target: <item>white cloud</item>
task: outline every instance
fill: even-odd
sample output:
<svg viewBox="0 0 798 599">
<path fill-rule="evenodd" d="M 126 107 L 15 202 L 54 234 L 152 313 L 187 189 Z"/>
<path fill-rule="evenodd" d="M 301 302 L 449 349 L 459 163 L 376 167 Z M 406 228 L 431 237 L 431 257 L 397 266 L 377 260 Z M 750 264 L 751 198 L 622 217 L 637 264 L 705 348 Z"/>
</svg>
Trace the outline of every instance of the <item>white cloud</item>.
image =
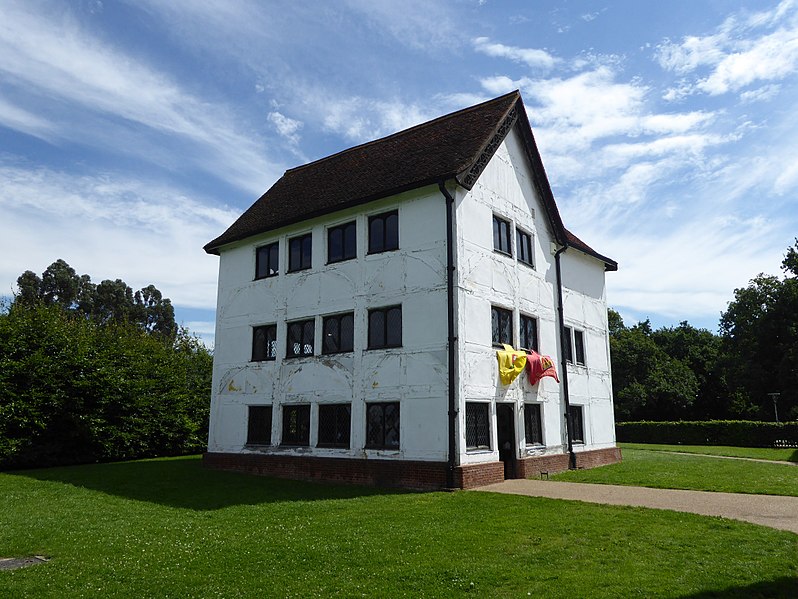
<svg viewBox="0 0 798 599">
<path fill-rule="evenodd" d="M 299 140 L 299 130 L 304 126 L 302 122 L 286 116 L 277 111 L 268 112 L 267 118 L 275 127 L 279 135 L 284 138 L 292 144 L 298 144 Z"/>
<path fill-rule="evenodd" d="M 478 37 L 473 40 L 474 47 L 476 51 L 492 57 L 507 58 L 518 63 L 523 63 L 533 68 L 547 70 L 551 69 L 557 64 L 558 60 L 547 51 L 539 49 L 522 48 L 495 43 L 491 42 L 489 38 L 485 37 Z"/>
<path fill-rule="evenodd" d="M 744 103 L 749 103 L 769 100 L 776 96 L 781 91 L 781 86 L 777 84 L 770 84 L 757 89 L 740 93 L 740 100 Z"/>
<path fill-rule="evenodd" d="M 330 97 L 323 92 L 319 92 L 320 95 L 312 94 L 306 96 L 317 114 L 321 114 L 323 129 L 342 135 L 352 142 L 363 142 L 372 140 L 426 121 L 438 115 L 430 114 L 429 109 L 412 103 L 408 104 L 398 100 L 380 100 L 355 96 L 346 98 Z"/>
<path fill-rule="evenodd" d="M 55 128 L 52 123 L 26 110 L 12 104 L 0 97 L 0 125 L 47 141 L 52 140 Z"/>
</svg>

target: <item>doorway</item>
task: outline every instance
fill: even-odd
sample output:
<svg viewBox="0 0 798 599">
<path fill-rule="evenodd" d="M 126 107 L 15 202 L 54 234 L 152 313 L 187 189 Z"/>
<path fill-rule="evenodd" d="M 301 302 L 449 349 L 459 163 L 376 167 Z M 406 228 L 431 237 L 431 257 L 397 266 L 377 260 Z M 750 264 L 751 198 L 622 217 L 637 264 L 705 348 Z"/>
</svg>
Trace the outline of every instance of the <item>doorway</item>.
<svg viewBox="0 0 798 599">
<path fill-rule="evenodd" d="M 516 453 L 514 405 L 498 403 L 496 406 L 497 428 L 497 442 L 499 450 L 499 457 L 504 465 L 504 479 L 516 478 Z"/>
</svg>

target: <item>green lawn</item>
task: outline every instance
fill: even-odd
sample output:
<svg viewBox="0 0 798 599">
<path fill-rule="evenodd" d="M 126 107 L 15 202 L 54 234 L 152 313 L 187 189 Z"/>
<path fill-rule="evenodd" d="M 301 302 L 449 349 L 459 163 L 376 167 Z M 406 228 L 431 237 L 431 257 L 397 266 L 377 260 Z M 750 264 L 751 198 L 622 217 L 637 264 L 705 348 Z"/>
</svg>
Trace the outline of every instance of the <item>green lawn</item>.
<svg viewBox="0 0 798 599">
<path fill-rule="evenodd" d="M 556 480 L 666 488 L 760 494 L 798 496 L 798 468 L 785 464 L 720 459 L 696 455 L 681 455 L 670 452 L 633 449 L 625 445 L 623 449 L 623 459 L 621 463 L 588 470 L 569 471 L 555 475 Z"/>
<path fill-rule="evenodd" d="M 202 470 L 198 458 L 178 458 L 0 474 L 0 558 L 41 554 L 51 557 L 50 563 L 13 571 L 0 571 L 0 596 L 5 597 L 430 597 L 471 595 L 485 597 L 786 597 L 798 596 L 798 535 L 734 521 L 671 512 L 606 506 L 477 492 L 411 494 L 301 483 Z"/>
<path fill-rule="evenodd" d="M 798 449 L 750 448 L 746 447 L 712 446 L 669 445 L 657 444 L 629 443 L 621 443 L 620 446 L 624 449 L 633 449 L 657 451 L 664 451 L 690 453 L 735 457 L 739 457 L 780 461 L 798 462 Z"/>
</svg>

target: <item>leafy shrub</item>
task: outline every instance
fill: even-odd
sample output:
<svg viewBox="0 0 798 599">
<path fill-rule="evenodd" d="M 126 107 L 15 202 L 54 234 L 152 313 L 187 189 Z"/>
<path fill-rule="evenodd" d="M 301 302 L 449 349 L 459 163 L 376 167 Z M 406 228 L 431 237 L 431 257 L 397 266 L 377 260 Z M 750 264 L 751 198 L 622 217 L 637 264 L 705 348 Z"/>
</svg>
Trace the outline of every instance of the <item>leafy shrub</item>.
<svg viewBox="0 0 798 599">
<path fill-rule="evenodd" d="M 793 443 L 798 443 L 798 422 L 781 423 L 752 421 L 711 420 L 707 421 L 656 422 L 647 421 L 616 423 L 616 438 L 620 442 L 697 445 L 719 445 L 745 447 L 773 447 L 777 440 L 786 440 Z"/>
</svg>

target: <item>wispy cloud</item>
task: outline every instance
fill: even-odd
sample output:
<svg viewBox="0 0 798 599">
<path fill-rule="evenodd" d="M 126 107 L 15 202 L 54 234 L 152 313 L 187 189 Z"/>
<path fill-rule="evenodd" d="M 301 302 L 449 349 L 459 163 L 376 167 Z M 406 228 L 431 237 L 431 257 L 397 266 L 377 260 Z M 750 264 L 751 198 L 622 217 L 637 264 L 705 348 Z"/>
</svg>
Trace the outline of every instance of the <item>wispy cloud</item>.
<svg viewBox="0 0 798 599">
<path fill-rule="evenodd" d="M 53 139 L 55 128 L 52 123 L 45 119 L 7 101 L 0 97 L 0 125 L 44 140 L 49 141 Z"/>
<path fill-rule="evenodd" d="M 502 58 L 506 58 L 518 63 L 522 63 L 528 66 L 536 69 L 549 70 L 559 62 L 558 59 L 545 50 L 532 48 L 520 48 L 490 41 L 488 37 L 478 37 L 473 40 L 474 48 L 477 52 L 493 57 Z"/>
</svg>

